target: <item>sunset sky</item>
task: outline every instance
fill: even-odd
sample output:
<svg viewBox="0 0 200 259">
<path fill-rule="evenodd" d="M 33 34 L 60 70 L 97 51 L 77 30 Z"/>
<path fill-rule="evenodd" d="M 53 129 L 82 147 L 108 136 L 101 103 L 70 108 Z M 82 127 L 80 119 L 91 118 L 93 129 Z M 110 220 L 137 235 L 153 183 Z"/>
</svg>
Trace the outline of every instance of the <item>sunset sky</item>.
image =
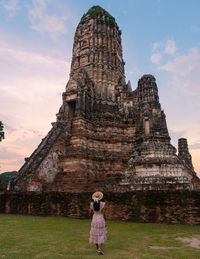
<svg viewBox="0 0 200 259">
<path fill-rule="evenodd" d="M 71 61 L 73 40 L 75 30 L 83 14 L 94 5 L 99 5 L 104 8 L 114 16 L 122 32 L 122 43 L 126 74 L 126 81 L 131 80 L 133 91 L 137 86 L 137 81 L 144 74 L 152 74 L 156 77 L 161 105 L 166 115 L 168 128 L 172 143 L 176 148 L 178 138 L 183 137 L 187 138 L 195 169 L 200 174 L 200 17 L 200 0 L 194 0 L 98 0 L 0 0 L 0 120 L 5 124 L 5 139 L 0 144 L 0 173 L 13 170 L 19 170 L 23 163 L 25 157 L 29 157 L 51 128 L 51 122 L 55 122 L 55 116 L 62 102 L 62 93 L 69 78 L 69 70 Z"/>
</svg>

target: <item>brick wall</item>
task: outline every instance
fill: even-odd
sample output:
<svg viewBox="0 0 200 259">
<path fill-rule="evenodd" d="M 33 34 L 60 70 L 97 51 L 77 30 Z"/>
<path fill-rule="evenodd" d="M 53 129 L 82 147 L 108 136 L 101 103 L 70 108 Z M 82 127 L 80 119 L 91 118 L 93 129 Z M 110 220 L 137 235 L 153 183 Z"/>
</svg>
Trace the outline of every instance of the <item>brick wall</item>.
<svg viewBox="0 0 200 259">
<path fill-rule="evenodd" d="M 186 191 L 142 191 L 123 193 L 105 193 L 104 196 L 106 203 L 106 219 L 129 220 L 136 222 L 150 222 L 159 223 L 182 224 L 200 224 L 200 191 Z M 62 216 L 78 218 L 89 218 L 88 211 L 89 203 L 91 200 L 91 193 L 64 193 L 50 192 L 36 193 L 32 192 L 22 193 L 2 192 L 0 195 L 0 213 L 25 214 L 43 216 L 47 216 L 51 215 L 58 216 Z"/>
</svg>

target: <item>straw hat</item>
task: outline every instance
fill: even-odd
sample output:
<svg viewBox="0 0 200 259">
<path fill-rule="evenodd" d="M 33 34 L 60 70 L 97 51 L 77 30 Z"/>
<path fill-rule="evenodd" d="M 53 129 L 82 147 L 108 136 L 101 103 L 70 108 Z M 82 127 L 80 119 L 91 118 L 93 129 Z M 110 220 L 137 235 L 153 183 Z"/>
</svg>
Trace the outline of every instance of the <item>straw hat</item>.
<svg viewBox="0 0 200 259">
<path fill-rule="evenodd" d="M 93 200 L 98 199 L 100 201 L 103 197 L 103 193 L 101 192 L 95 192 L 94 194 L 93 192 L 92 198 Z"/>
</svg>

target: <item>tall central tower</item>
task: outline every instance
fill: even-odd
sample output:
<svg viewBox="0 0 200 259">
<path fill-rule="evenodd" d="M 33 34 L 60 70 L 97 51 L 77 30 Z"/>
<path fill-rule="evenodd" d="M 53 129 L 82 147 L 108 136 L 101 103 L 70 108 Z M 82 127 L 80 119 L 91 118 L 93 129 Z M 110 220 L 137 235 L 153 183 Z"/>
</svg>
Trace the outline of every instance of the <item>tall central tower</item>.
<svg viewBox="0 0 200 259">
<path fill-rule="evenodd" d="M 73 117 L 75 113 L 91 119 L 106 117 L 115 120 L 117 115 L 118 116 L 124 117 L 123 110 L 122 96 L 128 96 L 125 92 L 128 86 L 125 82 L 124 67 L 124 63 L 122 55 L 121 36 L 121 32 L 114 18 L 109 13 L 99 6 L 94 6 L 82 17 L 80 22 L 77 27 L 74 39 L 70 77 L 66 87 L 66 90 L 63 94 L 63 104 L 57 116 L 58 121 L 63 122 Z M 121 107 L 119 112 L 119 106 Z"/>
<path fill-rule="evenodd" d="M 106 11 L 100 7 L 97 6 L 92 8 L 82 17 L 75 34 L 74 40 L 72 60 L 70 77 L 72 77 L 82 68 L 86 71 L 89 77 L 93 82 L 95 87 L 96 97 L 106 102 L 115 101 L 115 88 L 119 80 L 123 80 L 125 83 L 124 68 L 124 63 L 122 55 L 121 36 L 121 32 L 114 18 Z"/>
<path fill-rule="evenodd" d="M 139 80 L 137 88 L 132 92 L 130 83 L 126 84 L 125 80 L 121 41 L 121 32 L 115 20 L 109 13 L 99 6 L 94 6 L 82 17 L 75 33 L 70 76 L 64 92 L 62 105 L 58 113 L 56 122 L 52 123 L 53 127 L 20 169 L 16 178 L 10 182 L 10 189 L 17 191 L 45 191 L 68 192 L 79 192 L 100 190 L 121 192 L 142 189 L 191 188 L 195 186 L 194 182 L 197 178 L 190 158 L 190 166 L 186 166 L 186 156 L 176 154 L 176 149 L 171 145 L 164 112 L 159 102 L 158 90 L 155 78 L 151 75 L 145 75 Z"/>
</svg>

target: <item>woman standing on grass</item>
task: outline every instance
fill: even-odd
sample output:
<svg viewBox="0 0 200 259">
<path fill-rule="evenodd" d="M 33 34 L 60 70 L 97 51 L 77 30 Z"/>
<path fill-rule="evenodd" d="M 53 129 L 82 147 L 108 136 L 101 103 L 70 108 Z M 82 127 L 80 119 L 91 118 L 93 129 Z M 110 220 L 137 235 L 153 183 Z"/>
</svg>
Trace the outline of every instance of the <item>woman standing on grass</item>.
<svg viewBox="0 0 200 259">
<path fill-rule="evenodd" d="M 95 192 L 92 196 L 93 202 L 90 203 L 90 215 L 91 215 L 93 211 L 92 223 L 91 221 L 90 240 L 89 238 L 90 243 L 92 243 L 96 244 L 96 246 L 98 254 L 103 255 L 102 246 L 103 244 L 106 240 L 106 232 L 107 234 L 106 225 L 104 211 L 105 202 L 100 201 L 103 197 L 103 193 L 101 192 Z"/>
</svg>

